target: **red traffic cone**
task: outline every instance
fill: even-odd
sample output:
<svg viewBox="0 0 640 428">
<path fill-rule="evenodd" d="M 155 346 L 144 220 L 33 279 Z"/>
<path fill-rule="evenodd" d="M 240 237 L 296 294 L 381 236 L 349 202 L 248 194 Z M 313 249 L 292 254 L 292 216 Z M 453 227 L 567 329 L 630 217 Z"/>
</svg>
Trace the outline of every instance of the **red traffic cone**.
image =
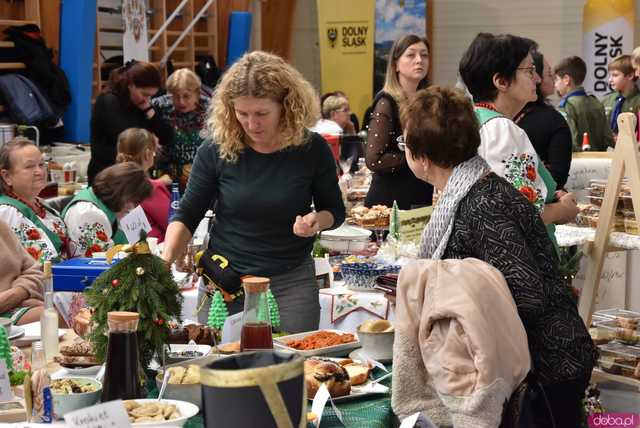
<svg viewBox="0 0 640 428">
<path fill-rule="evenodd" d="M 582 151 L 587 151 L 591 150 L 590 142 L 589 141 L 589 137 L 587 132 L 586 131 L 583 135 L 582 147 Z"/>
</svg>

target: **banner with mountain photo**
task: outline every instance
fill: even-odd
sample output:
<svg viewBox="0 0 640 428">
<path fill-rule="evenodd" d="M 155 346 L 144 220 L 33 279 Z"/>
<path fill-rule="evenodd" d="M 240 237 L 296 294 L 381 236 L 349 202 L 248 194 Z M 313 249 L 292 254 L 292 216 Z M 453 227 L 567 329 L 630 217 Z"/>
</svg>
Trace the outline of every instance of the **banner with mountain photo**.
<svg viewBox="0 0 640 428">
<path fill-rule="evenodd" d="M 410 34 L 414 34 L 422 37 L 426 37 L 427 31 L 427 15 L 426 0 L 376 0 L 375 50 L 374 55 L 374 85 L 373 92 L 376 93 L 381 90 L 384 84 L 389 52 L 394 42 L 402 36 Z"/>
<path fill-rule="evenodd" d="M 349 99 L 351 110 L 361 118 L 364 112 L 371 103 L 372 99 L 373 77 L 373 56 L 375 0 L 322 0 L 317 2 L 318 6 L 318 22 L 320 49 L 321 77 L 321 93 L 343 91 Z"/>
</svg>

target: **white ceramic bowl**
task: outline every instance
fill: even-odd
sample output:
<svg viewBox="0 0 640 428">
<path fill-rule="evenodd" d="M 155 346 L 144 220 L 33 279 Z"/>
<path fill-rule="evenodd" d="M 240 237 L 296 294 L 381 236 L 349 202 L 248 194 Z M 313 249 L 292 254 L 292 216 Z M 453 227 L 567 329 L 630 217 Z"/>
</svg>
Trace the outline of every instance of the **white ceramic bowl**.
<svg viewBox="0 0 640 428">
<path fill-rule="evenodd" d="M 95 379 L 83 377 L 65 377 L 53 379 L 71 379 L 82 384 L 91 384 L 96 386 L 96 390 L 91 392 L 69 394 L 57 393 L 52 391 L 52 397 L 54 417 L 57 419 L 62 419 L 65 414 L 67 413 L 97 404 L 100 400 L 102 389 L 102 384 Z"/>
<path fill-rule="evenodd" d="M 367 356 L 376 360 L 380 360 L 384 361 L 393 359 L 393 345 L 395 332 L 395 328 L 390 331 L 363 331 L 362 329 L 364 322 L 357 330 L 362 350 Z M 382 320 L 378 320 L 376 323 L 385 324 L 392 329 L 392 324 L 388 321 Z"/>
<path fill-rule="evenodd" d="M 194 404 L 185 401 L 166 399 L 164 399 L 160 402 L 167 404 L 171 404 L 176 405 L 181 414 L 181 417 L 169 420 L 163 422 L 155 421 L 132 423 L 132 427 L 181 427 L 186 423 L 188 419 L 198 414 L 200 409 Z M 158 401 L 155 399 L 136 399 L 135 401 L 141 404 Z"/>
<path fill-rule="evenodd" d="M 344 224 L 338 228 L 333 230 L 323 231 L 320 236 L 320 244 L 325 248 L 331 251 L 344 252 L 357 252 L 365 249 L 370 240 L 371 231 L 363 228 L 346 224 Z"/>
<path fill-rule="evenodd" d="M 202 398 L 201 383 L 193 384 L 171 384 L 167 383 L 163 398 L 185 401 L 193 404 L 200 408 L 201 408 Z M 156 384 L 159 391 L 161 387 L 163 378 L 162 373 L 159 373 L 156 378 Z"/>
</svg>

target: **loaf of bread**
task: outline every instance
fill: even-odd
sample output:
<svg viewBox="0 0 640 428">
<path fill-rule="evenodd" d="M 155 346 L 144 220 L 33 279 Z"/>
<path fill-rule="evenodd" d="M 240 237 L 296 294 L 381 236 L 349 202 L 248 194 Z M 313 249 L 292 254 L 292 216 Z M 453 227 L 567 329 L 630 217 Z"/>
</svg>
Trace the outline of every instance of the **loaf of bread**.
<svg viewBox="0 0 640 428">
<path fill-rule="evenodd" d="M 333 397 L 340 397 L 350 394 L 351 390 L 351 383 L 348 372 L 339 364 L 333 361 L 319 358 L 310 358 L 305 361 L 304 366 L 305 380 L 308 398 L 313 398 L 317 392 L 321 384 L 325 384 L 332 398 Z"/>
</svg>

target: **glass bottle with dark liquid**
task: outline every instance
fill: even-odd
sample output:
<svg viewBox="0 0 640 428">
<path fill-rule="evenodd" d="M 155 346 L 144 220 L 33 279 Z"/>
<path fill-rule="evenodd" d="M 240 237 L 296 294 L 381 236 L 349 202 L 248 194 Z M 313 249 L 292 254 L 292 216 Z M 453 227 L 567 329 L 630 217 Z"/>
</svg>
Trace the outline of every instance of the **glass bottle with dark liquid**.
<svg viewBox="0 0 640 428">
<path fill-rule="evenodd" d="M 268 293 L 270 281 L 268 278 L 256 277 L 243 278 L 244 298 L 244 304 L 243 323 L 241 333 L 241 352 L 247 351 L 265 349 L 273 349 L 272 333 L 268 302 Z"/>
<path fill-rule="evenodd" d="M 105 374 L 101 399 L 104 402 L 119 399 L 132 399 L 141 398 L 142 392 L 140 381 L 137 329 L 139 320 L 139 314 L 134 312 L 108 312 L 108 319 L 109 335 Z"/>
</svg>

